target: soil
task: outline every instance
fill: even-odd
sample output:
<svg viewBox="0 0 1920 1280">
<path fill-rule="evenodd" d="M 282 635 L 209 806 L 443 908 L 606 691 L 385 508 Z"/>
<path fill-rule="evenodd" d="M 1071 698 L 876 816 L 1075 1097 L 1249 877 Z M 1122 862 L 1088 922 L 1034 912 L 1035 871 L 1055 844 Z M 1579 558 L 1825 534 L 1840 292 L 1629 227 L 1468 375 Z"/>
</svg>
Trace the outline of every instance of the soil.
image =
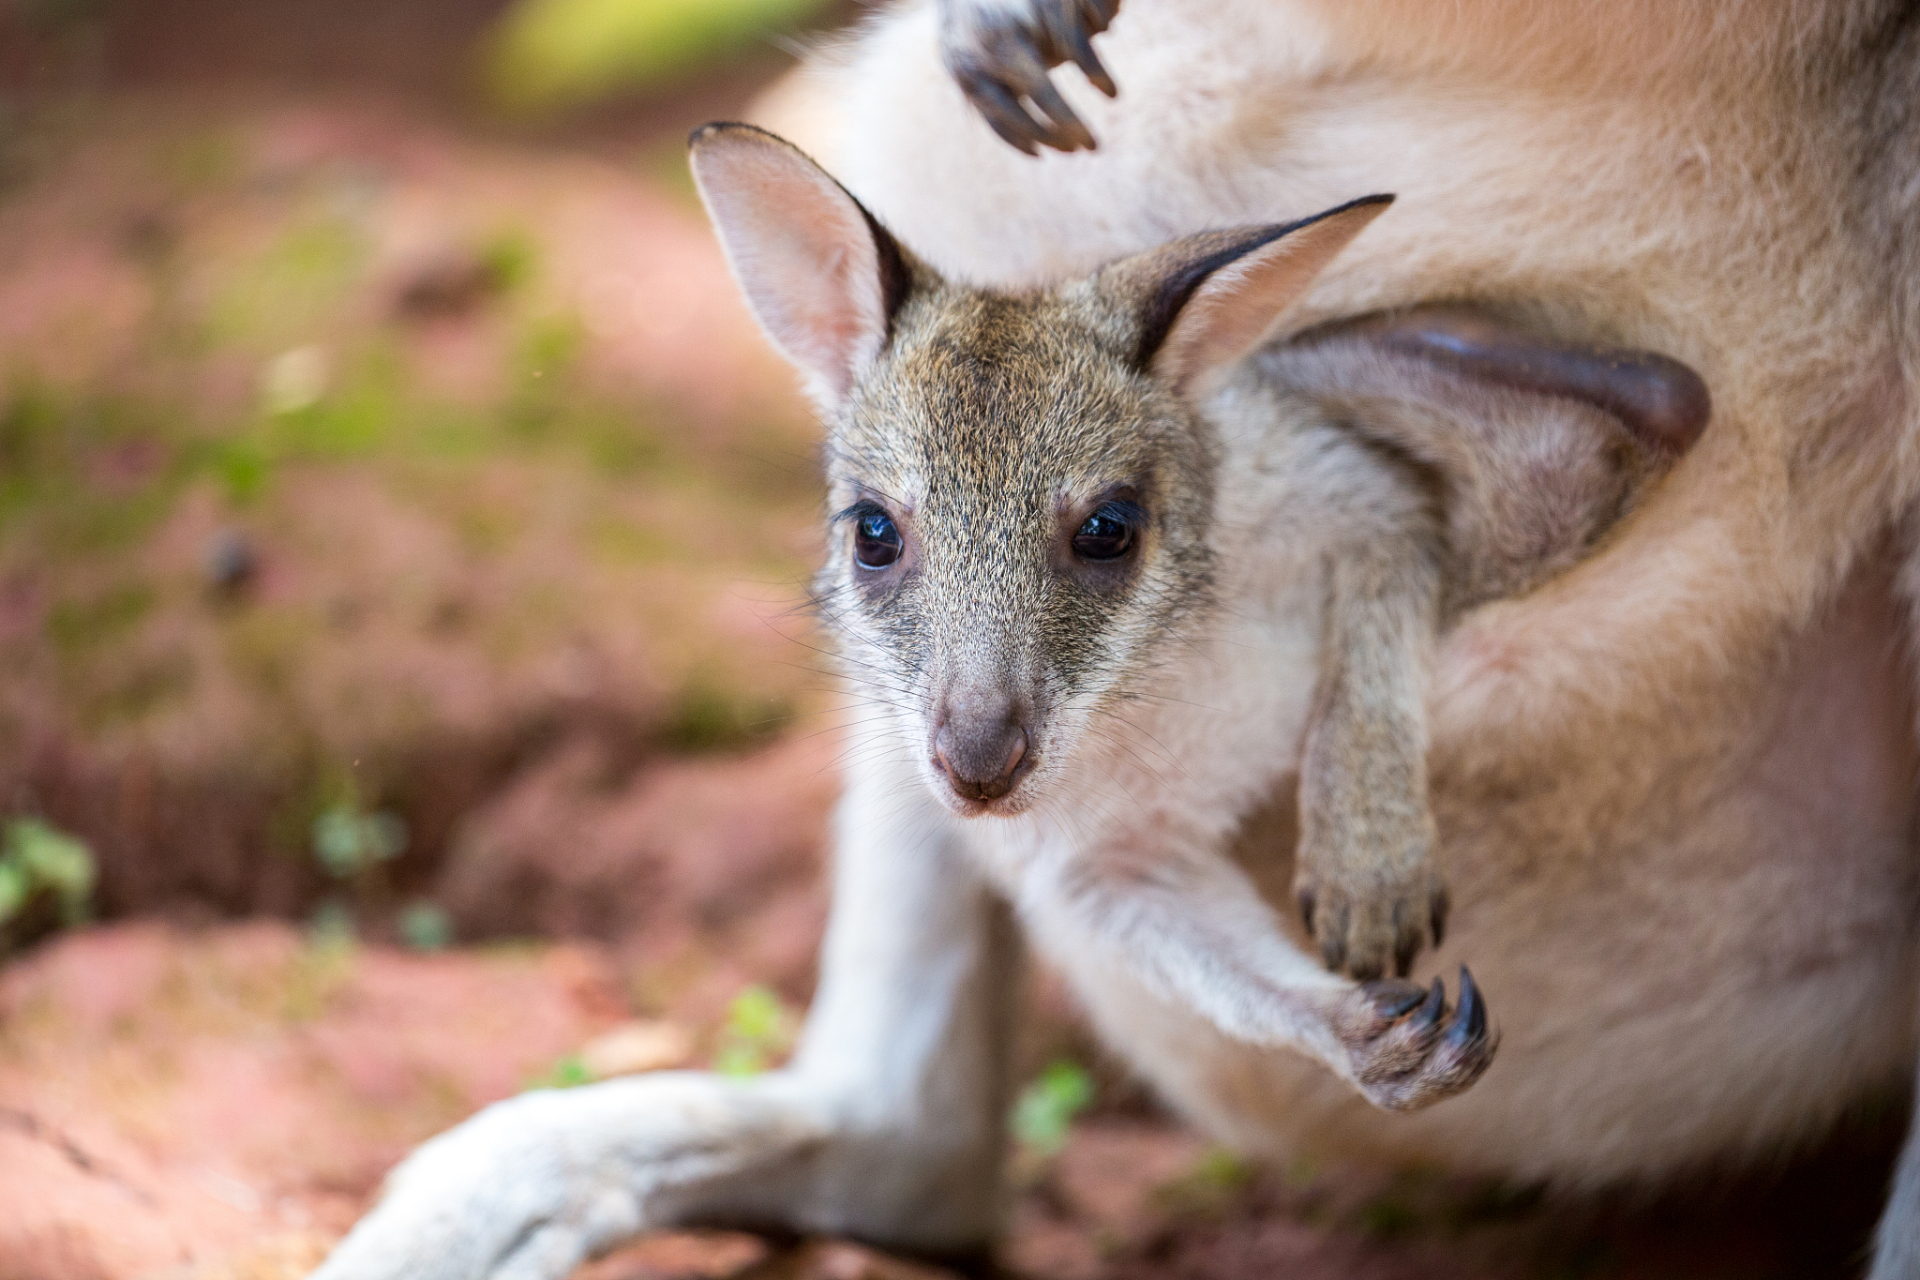
<svg viewBox="0 0 1920 1280">
<path fill-rule="evenodd" d="M 197 928 L 138 921 L 71 932 L 7 967 L 0 986 L 0 1276 L 53 1280 L 290 1280 L 305 1273 L 376 1195 L 381 1175 L 414 1144 L 487 1103 L 524 1089 L 575 1083 L 596 1045 L 646 1046 L 627 1066 L 698 1065 L 712 1060 L 728 1034 L 712 971 L 667 988 L 643 952 L 590 943 L 505 944 L 429 955 L 320 937 L 281 922 L 256 921 Z M 1642 1196 L 1570 1204 L 1525 1188 L 1463 1183 L 1434 1170 L 1250 1166 L 1202 1140 L 1125 1089 L 1109 1089 L 1056 1154 L 1015 1153 L 1020 1192 L 1003 1248 L 966 1266 L 888 1257 L 843 1241 L 771 1241 L 727 1232 L 652 1235 L 582 1269 L 575 1280 L 945 1280 L 989 1274 L 1026 1280 L 1226 1280 L 1283 1275 L 1312 1280 L 1501 1280 L 1539 1277 L 1690 1278 L 1842 1277 L 1856 1274 L 1892 1154 L 1884 1131 L 1852 1133 L 1785 1170 Z M 818 883 L 796 880 L 761 929 L 789 936 L 742 964 L 742 970 L 804 986 L 804 956 L 817 928 Z"/>
</svg>

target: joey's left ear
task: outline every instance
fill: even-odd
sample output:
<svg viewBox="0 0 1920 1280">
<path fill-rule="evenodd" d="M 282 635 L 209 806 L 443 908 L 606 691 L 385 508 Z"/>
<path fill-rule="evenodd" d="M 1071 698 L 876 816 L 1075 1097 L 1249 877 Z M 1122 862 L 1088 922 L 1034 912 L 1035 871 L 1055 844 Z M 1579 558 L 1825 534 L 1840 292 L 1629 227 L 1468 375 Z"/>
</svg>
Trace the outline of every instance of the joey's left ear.
<svg viewBox="0 0 1920 1280">
<path fill-rule="evenodd" d="M 772 133 L 744 124 L 720 123 L 698 128 L 689 139 L 690 166 L 735 277 L 764 331 L 806 377 L 810 391 L 828 408 L 845 396 L 861 372 L 884 347 L 893 318 L 911 286 L 911 267 L 895 241 L 843 187 L 801 151 Z"/>
<path fill-rule="evenodd" d="M 1096 288 L 1133 311 L 1139 319 L 1135 363 L 1184 392 L 1256 348 L 1283 311 L 1306 291 L 1331 260 L 1394 200 L 1390 195 L 1369 196 L 1293 223 L 1201 233 L 1111 264 L 1097 275 Z"/>
</svg>

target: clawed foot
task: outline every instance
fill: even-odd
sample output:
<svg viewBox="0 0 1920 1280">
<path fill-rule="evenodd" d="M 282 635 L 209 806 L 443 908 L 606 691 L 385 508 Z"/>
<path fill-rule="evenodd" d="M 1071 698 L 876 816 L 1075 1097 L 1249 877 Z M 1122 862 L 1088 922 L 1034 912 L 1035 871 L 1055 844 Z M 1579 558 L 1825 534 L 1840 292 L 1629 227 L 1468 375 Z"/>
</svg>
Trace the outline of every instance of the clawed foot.
<svg viewBox="0 0 1920 1280">
<path fill-rule="evenodd" d="M 969 100 L 1001 138 L 1028 155 L 1035 155 L 1039 144 L 1063 151 L 1095 148 L 1094 138 L 1050 81 L 1049 70 L 1071 61 L 1107 96 L 1115 96 L 1117 88 L 1093 50 L 1090 37 L 1105 30 L 1117 11 L 1119 0 L 1020 0 L 1016 3 L 988 3 L 983 0 L 946 0 L 941 9 L 942 60 Z"/>
<path fill-rule="evenodd" d="M 1436 875 L 1423 866 L 1415 866 L 1405 886 L 1361 892 L 1313 879 L 1304 870 L 1295 888 L 1303 924 L 1320 948 L 1325 965 L 1334 972 L 1345 971 L 1361 983 L 1383 978 L 1391 961 L 1393 975 L 1404 978 L 1421 949 L 1429 943 L 1438 948 L 1443 939 L 1449 906 L 1448 894 Z"/>
<path fill-rule="evenodd" d="M 1413 1111 L 1463 1091 L 1479 1078 L 1491 1061 L 1498 1044 L 1498 1034 L 1489 1030 L 1486 1003 L 1465 966 L 1460 969 L 1458 1005 L 1449 1010 L 1443 982 L 1437 977 L 1429 989 L 1397 979 L 1368 983 L 1353 995 L 1339 1035 L 1349 1054 L 1351 1079 L 1374 1105 L 1392 1111 Z"/>
</svg>

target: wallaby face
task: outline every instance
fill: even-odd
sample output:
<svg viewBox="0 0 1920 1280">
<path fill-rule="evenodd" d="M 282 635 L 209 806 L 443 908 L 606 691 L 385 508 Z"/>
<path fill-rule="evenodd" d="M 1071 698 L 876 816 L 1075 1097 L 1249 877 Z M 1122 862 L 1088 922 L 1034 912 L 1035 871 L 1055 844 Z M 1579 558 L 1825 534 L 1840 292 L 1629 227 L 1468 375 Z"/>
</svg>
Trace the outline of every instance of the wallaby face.
<svg viewBox="0 0 1920 1280">
<path fill-rule="evenodd" d="M 1155 663 L 1208 606 L 1213 460 L 1209 434 L 1186 397 L 1257 343 L 1277 315 L 1343 245 L 1385 207 L 1385 198 L 1356 203 L 1293 226 L 1203 235 L 1111 265 L 1094 277 L 1052 290 L 1013 295 L 952 285 L 910 260 L 833 180 L 785 142 L 745 126 L 709 126 L 693 142 L 694 171 L 742 286 L 771 337 L 800 365 L 825 416 L 833 530 L 817 592 L 853 677 L 880 704 L 937 793 L 959 813 L 1013 815 L 1031 808 L 1105 717 L 1136 695 Z"/>
<path fill-rule="evenodd" d="M 1029 807 L 1100 719 L 1126 700 L 1186 619 L 1208 602 L 1211 487 L 1208 443 L 1182 404 L 1128 363 L 1127 325 L 1088 293 L 1010 298 L 939 284 L 909 300 L 896 318 L 894 340 L 832 418 L 826 455 L 834 512 L 830 557 L 816 587 L 854 676 L 898 712 L 896 722 L 938 792 L 961 813 L 1019 813 Z"/>
</svg>

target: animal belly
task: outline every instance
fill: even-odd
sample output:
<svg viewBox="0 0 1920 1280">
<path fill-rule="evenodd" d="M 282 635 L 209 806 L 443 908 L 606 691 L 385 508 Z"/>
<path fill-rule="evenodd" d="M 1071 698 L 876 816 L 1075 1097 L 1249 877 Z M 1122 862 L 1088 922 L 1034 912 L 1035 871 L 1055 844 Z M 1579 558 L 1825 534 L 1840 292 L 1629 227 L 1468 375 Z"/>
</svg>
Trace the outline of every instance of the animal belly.
<svg viewBox="0 0 1920 1280">
<path fill-rule="evenodd" d="M 1436 745 L 1435 788 L 1456 918 L 1444 949 L 1420 962 L 1427 974 L 1469 964 L 1487 993 L 1503 1041 L 1489 1073 L 1464 1095 L 1408 1117 L 1375 1112 L 1322 1069 L 1294 1055 L 1235 1044 L 1107 970 L 1055 955 L 1106 1037 L 1190 1116 L 1228 1142 L 1268 1152 L 1327 1151 L 1433 1161 L 1512 1176 L 1590 1184 L 1663 1174 L 1703 1160 L 1752 1157 L 1819 1128 L 1865 1091 L 1905 1080 L 1915 1051 L 1911 829 L 1916 764 L 1900 631 L 1884 565 L 1862 571 L 1822 620 L 1787 643 L 1771 668 L 1681 690 L 1653 714 L 1599 712 L 1567 733 L 1568 751 L 1513 755 L 1491 773 L 1460 769 L 1448 742 Z M 1244 826 L 1238 852 L 1285 916 L 1292 843 L 1290 800 L 1284 794 Z M 1474 745 L 1475 760 L 1502 759 L 1495 724 Z"/>
</svg>

